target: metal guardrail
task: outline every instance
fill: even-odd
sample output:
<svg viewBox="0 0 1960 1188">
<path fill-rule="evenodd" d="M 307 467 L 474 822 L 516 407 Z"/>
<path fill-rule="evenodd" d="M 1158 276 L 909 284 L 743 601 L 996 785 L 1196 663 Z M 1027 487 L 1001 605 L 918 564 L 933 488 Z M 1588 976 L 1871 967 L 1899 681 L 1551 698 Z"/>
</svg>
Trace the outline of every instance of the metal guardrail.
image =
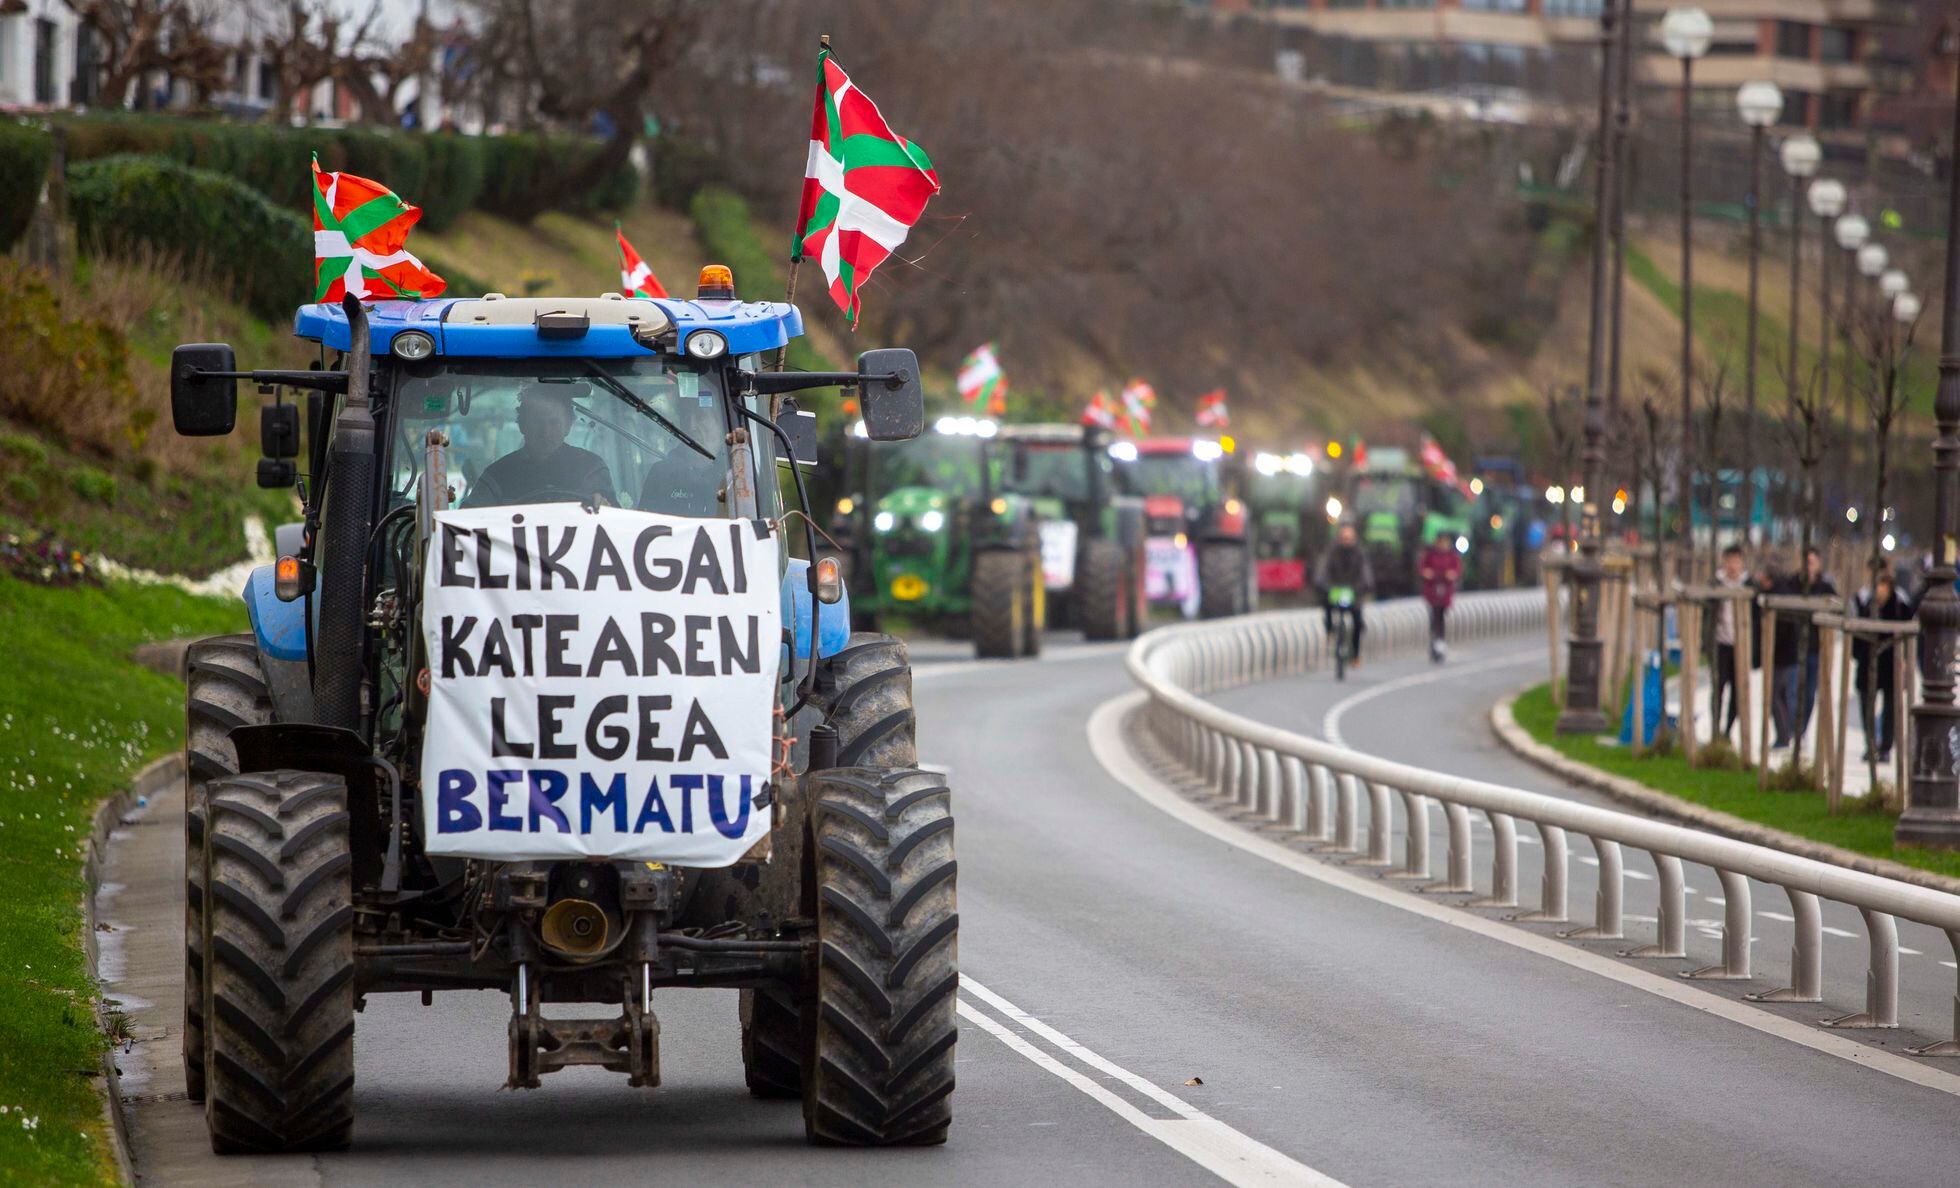
<svg viewBox="0 0 1960 1188">
<path fill-rule="evenodd" d="M 1474 894 L 1471 811 L 1484 813 L 1492 834 L 1490 895 L 1469 906 L 1519 907 L 1517 823 L 1534 825 L 1546 853 L 1538 906 L 1517 920 L 1555 923 L 1568 921 L 1568 837 L 1587 837 L 1600 865 L 1593 924 L 1560 933 L 1572 939 L 1619 939 L 1625 936 L 1623 846 L 1648 852 L 1659 874 L 1659 910 L 1654 942 L 1620 952 L 1630 958 L 1686 958 L 1684 862 L 1713 868 L 1725 891 L 1722 961 L 1683 976 L 1735 980 L 1751 978 L 1751 879 L 1778 887 L 1789 897 L 1796 935 L 1788 987 L 1745 997 L 1766 1002 L 1816 1002 L 1822 999 L 1822 899 L 1857 907 L 1867 926 L 1870 956 L 1865 1011 L 1828 1021 L 1827 1027 L 1889 1028 L 1898 1026 L 1898 918 L 1944 930 L 1960 965 L 1960 897 L 1685 827 L 1492 783 L 1457 777 L 1365 754 L 1239 717 L 1203 699 L 1210 692 L 1325 668 L 1331 654 L 1319 610 L 1269 613 L 1155 629 L 1137 640 L 1126 657 L 1130 673 L 1149 696 L 1142 723 L 1178 762 L 1243 808 L 1324 845 L 1326 853 L 1358 856 L 1350 865 L 1388 869 L 1387 878 L 1430 881 L 1430 806 L 1441 805 L 1449 838 L 1443 876 L 1427 890 Z M 1463 595 L 1451 615 L 1451 637 L 1464 641 L 1520 631 L 1543 619 L 1546 593 L 1532 590 Z M 1417 649 L 1427 641 L 1427 608 L 1412 600 L 1375 604 L 1367 613 L 1368 653 Z M 1960 997 L 1956 996 L 1954 1038 L 1908 1052 L 1923 1056 L 1960 1056 Z M 1405 807 L 1400 869 L 1392 857 L 1393 797 Z M 1361 837 L 1361 799 L 1369 799 L 1365 843 Z"/>
</svg>

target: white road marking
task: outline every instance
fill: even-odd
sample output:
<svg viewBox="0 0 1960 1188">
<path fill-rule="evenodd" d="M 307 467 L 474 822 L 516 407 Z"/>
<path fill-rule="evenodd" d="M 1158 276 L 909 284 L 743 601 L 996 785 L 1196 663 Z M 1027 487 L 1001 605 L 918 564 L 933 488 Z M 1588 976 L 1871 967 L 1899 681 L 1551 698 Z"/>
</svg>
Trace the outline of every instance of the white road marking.
<svg viewBox="0 0 1960 1188">
<path fill-rule="evenodd" d="M 1853 932 L 1831 926 L 1825 925 L 1821 927 L 1821 931 L 1828 935 L 1844 938 L 1857 939 L 1857 934 Z"/>
<path fill-rule="evenodd" d="M 1765 918 L 1786 923 L 1794 923 L 1794 917 L 1790 915 L 1778 912 L 1764 910 L 1760 910 L 1755 914 Z"/>
<path fill-rule="evenodd" d="M 1624 869 L 1623 872 L 1624 877 L 1637 881 L 1654 881 L 1654 876 L 1645 873 L 1634 869 Z"/>
<path fill-rule="evenodd" d="M 963 975 L 961 987 L 1072 1057 L 1120 1081 L 1180 1116 L 1173 1119 L 1152 1118 L 1089 1076 L 1069 1066 L 962 997 L 956 1005 L 961 1016 L 983 1028 L 1014 1051 L 1091 1097 L 1127 1122 L 1233 1185 L 1311 1185 L 1317 1188 L 1343 1188 L 1343 1184 L 1235 1130 L 1151 1082 L 1103 1058 Z"/>
<path fill-rule="evenodd" d="M 1587 971 L 1675 1003 L 1942 1093 L 1960 1097 L 1960 1076 L 1751 1006 L 1692 987 L 1678 979 L 1650 973 L 1577 946 L 1401 891 L 1316 860 L 1264 836 L 1250 832 L 1189 801 L 1134 759 L 1122 736 L 1122 721 L 1146 700 L 1146 693 L 1137 690 L 1109 700 L 1094 711 L 1086 727 L 1092 753 L 1112 778 L 1149 805 L 1208 836 L 1324 884 Z"/>
<path fill-rule="evenodd" d="M 1373 699 L 1409 688 L 1503 667 L 1512 666 L 1543 658 L 1543 651 L 1534 649 L 1491 658 L 1473 664 L 1442 667 L 1397 678 L 1357 692 L 1337 702 L 1326 711 L 1322 724 L 1322 736 L 1336 746 L 1348 746 L 1340 730 L 1340 722 L 1350 710 Z"/>
<path fill-rule="evenodd" d="M 967 673 L 984 670 L 1008 671 L 1011 666 L 1022 662 L 998 660 L 967 660 L 963 661 L 929 661 L 911 668 L 914 680 Z M 1032 663 L 1047 664 L 1067 663 L 1104 658 L 1127 651 L 1129 642 L 1120 642 L 1085 644 L 1070 647 L 1057 653 L 1048 653 Z"/>
</svg>

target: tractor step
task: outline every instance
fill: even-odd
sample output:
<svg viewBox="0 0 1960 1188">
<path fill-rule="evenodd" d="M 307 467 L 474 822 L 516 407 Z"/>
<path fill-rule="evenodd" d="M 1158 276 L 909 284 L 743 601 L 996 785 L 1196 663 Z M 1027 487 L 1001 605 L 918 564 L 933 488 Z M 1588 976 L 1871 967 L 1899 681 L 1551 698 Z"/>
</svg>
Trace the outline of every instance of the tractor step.
<svg viewBox="0 0 1960 1188">
<path fill-rule="evenodd" d="M 649 984 L 641 976 L 624 978 L 622 1013 L 614 1018 L 549 1019 L 541 1014 L 538 989 L 529 979 L 529 969 L 521 969 L 513 994 L 513 1015 L 509 1025 L 510 1067 L 506 1088 L 539 1088 L 542 1075 L 572 1066 L 595 1066 L 626 1074 L 632 1087 L 656 1087 L 659 1083 L 659 1021 L 650 1008 Z"/>
</svg>

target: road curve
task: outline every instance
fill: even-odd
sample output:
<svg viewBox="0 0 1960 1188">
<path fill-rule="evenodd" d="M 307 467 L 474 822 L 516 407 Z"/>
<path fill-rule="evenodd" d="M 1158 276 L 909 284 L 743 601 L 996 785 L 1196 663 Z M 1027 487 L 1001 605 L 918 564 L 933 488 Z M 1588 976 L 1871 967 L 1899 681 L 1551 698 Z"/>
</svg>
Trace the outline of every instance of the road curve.
<svg viewBox="0 0 1960 1188">
<path fill-rule="evenodd" d="M 916 683 L 923 762 L 948 769 L 956 792 L 964 974 L 956 1124 L 945 1148 L 894 1152 L 819 1151 L 803 1147 L 796 1106 L 751 1102 L 741 1086 L 733 993 L 662 991 L 664 1086 L 647 1093 L 606 1074 L 568 1070 L 531 1093 L 501 1092 L 507 1003 L 501 996 L 375 997 L 359 1020 L 356 1147 L 346 1154 L 271 1162 L 212 1159 L 174 1064 L 174 800 L 160 797 L 112 846 L 104 918 L 127 933 L 114 995 L 132 1001 L 140 1042 L 125 1060 L 136 1165 L 149 1183 L 532 1184 L 544 1178 L 771 1178 L 803 1183 L 1263 1183 L 1470 1184 L 1560 1183 L 1923 1184 L 1956 1155 L 1954 1096 L 1899 1081 L 1576 969 L 1309 879 L 1203 834 L 1145 804 L 1091 755 L 1084 729 L 1098 706 L 1128 691 L 1118 648 L 1056 647 L 1038 664 L 966 663 L 923 647 Z"/>
</svg>

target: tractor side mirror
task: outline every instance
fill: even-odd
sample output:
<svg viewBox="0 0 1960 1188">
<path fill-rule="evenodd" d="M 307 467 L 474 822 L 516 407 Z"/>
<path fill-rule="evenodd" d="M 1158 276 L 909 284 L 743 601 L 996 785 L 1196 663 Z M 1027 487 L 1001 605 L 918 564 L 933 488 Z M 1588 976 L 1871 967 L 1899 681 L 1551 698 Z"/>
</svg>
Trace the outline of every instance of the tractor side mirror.
<svg viewBox="0 0 1960 1188">
<path fill-rule="evenodd" d="M 786 400 L 781 407 L 776 423 L 789 443 L 792 461 L 799 465 L 813 468 L 818 462 L 818 432 L 815 413 L 798 409 L 793 401 Z"/>
<path fill-rule="evenodd" d="M 279 403 L 261 409 L 260 428 L 262 453 L 269 459 L 289 459 L 297 457 L 300 451 L 300 415 L 298 405 Z"/>
<path fill-rule="evenodd" d="M 184 344 L 173 350 L 170 379 L 173 426 L 178 434 L 191 437 L 228 435 L 235 427 L 237 410 L 236 358 L 233 349 L 228 344 Z"/>
<path fill-rule="evenodd" d="M 923 393 L 916 355 L 909 349 L 874 349 L 863 353 L 858 358 L 862 416 L 867 438 L 876 441 L 901 441 L 917 437 L 924 429 Z"/>
</svg>

